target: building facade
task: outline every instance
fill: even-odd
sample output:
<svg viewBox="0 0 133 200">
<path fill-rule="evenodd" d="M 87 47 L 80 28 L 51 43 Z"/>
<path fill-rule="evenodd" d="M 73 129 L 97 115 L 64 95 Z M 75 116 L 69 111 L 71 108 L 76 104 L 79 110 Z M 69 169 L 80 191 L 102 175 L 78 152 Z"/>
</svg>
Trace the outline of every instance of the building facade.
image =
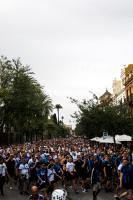
<svg viewBox="0 0 133 200">
<path fill-rule="evenodd" d="M 113 89 L 113 95 L 117 95 L 121 90 L 123 86 L 122 81 L 123 80 L 119 80 L 115 79 L 114 78 L 112 87 Z"/>
<path fill-rule="evenodd" d="M 100 103 L 107 104 L 105 103 L 110 103 L 112 100 L 112 94 L 106 89 L 105 93 L 101 96 L 100 95 L 99 101 L 100 99 Z"/>
<path fill-rule="evenodd" d="M 133 64 L 128 64 L 123 70 L 123 76 L 122 80 L 123 84 L 125 87 L 126 101 L 129 107 L 129 111 L 132 115 L 133 113 Z"/>
<path fill-rule="evenodd" d="M 126 102 L 125 101 L 126 96 L 125 93 L 125 87 L 122 83 L 122 80 L 118 80 L 114 79 L 113 82 L 112 89 L 113 87 L 113 103 L 117 105 L 121 102 L 122 103 Z"/>
</svg>

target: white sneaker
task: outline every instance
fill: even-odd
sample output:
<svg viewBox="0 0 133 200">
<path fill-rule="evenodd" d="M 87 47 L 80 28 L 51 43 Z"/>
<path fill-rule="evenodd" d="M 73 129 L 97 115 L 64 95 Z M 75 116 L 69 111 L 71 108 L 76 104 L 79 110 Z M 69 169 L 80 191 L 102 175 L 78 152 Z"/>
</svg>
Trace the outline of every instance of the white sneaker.
<svg viewBox="0 0 133 200">
<path fill-rule="evenodd" d="M 86 189 L 83 189 L 82 192 L 85 193 L 86 191 Z"/>
<path fill-rule="evenodd" d="M 120 199 L 118 195 L 116 194 L 115 193 L 114 198 L 117 200 L 119 200 Z"/>
</svg>

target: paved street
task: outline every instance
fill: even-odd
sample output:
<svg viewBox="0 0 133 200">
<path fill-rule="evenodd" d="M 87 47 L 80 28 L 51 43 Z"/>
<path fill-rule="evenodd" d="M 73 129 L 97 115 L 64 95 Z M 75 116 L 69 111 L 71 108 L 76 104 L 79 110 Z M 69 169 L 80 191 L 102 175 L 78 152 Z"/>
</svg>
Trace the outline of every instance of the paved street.
<svg viewBox="0 0 133 200">
<path fill-rule="evenodd" d="M 19 191 L 18 193 L 17 189 L 11 190 L 13 191 L 9 190 L 6 186 L 5 191 L 5 195 L 4 197 L 0 196 L 0 200 L 25 200 L 29 198 L 26 196 L 19 195 Z M 72 200 L 92 200 L 92 192 L 90 190 L 86 193 L 79 192 L 81 193 L 78 194 L 74 194 L 71 190 L 70 192 L 70 196 Z M 102 191 L 101 192 L 98 197 L 98 200 L 114 200 L 113 195 L 112 193 L 106 193 Z"/>
</svg>

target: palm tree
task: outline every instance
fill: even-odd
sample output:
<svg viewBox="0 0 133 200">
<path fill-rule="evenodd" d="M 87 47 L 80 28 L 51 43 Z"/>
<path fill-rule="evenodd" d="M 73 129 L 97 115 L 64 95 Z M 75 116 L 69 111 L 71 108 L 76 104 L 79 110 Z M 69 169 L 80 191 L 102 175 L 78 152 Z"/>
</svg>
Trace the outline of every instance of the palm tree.
<svg viewBox="0 0 133 200">
<path fill-rule="evenodd" d="M 55 107 L 57 109 L 58 121 L 58 125 L 59 123 L 59 110 L 63 108 L 62 107 L 60 104 L 56 104 Z"/>
</svg>

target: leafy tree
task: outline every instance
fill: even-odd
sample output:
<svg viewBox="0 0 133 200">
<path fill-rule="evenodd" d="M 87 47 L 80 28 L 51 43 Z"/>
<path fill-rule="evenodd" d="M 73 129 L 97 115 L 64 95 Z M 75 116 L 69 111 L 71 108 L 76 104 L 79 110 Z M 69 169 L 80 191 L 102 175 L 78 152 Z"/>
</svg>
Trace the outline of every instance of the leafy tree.
<svg viewBox="0 0 133 200">
<path fill-rule="evenodd" d="M 29 66 L 23 66 L 19 59 L 9 61 L 6 57 L 1 57 L 0 62 L 0 109 L 1 113 L 0 122 L 0 129 L 1 133 L 3 133 L 3 126 L 6 130 L 6 135 L 3 136 L 6 138 L 6 136 L 10 138 L 12 134 L 11 129 L 13 130 L 18 141 L 21 142 L 24 140 L 29 140 L 33 138 L 38 135 L 43 135 L 45 128 L 46 130 L 45 124 L 53 108 L 51 99 L 49 97 L 46 93 L 44 93 L 43 89 L 34 77 Z"/>
<path fill-rule="evenodd" d="M 51 118 L 52 118 L 53 122 L 57 125 L 57 118 L 55 113 L 54 113 Z"/>
<path fill-rule="evenodd" d="M 51 133 L 47 135 L 49 138 L 54 137 L 59 137 L 64 138 L 68 135 L 70 134 L 70 130 L 64 125 L 63 121 L 60 120 L 58 124 L 57 121 L 56 114 L 53 114 L 49 120 L 47 126 L 49 130 L 48 133 Z"/>
<path fill-rule="evenodd" d="M 46 137 L 47 135 L 47 138 L 51 139 L 53 137 L 54 139 L 57 135 L 57 131 L 56 133 L 57 127 L 58 126 L 54 123 L 53 119 L 49 119 L 46 124 L 47 131 L 45 132 L 47 132 Z"/>
<path fill-rule="evenodd" d="M 13 69 L 11 61 L 6 58 L 7 57 L 2 56 L 0 60 L 0 133 L 2 134 L 1 137 L 1 141 L 4 140 L 4 136 L 5 138 L 5 142 L 7 139 L 5 133 L 8 128 L 9 130 L 9 125 L 10 117 L 9 112 L 8 105 L 10 101 L 11 95 L 10 97 L 11 90 L 13 79 Z"/>
<path fill-rule="evenodd" d="M 77 121 L 76 128 L 76 133 L 79 135 L 85 135 L 89 137 L 89 138 L 102 135 L 103 131 L 107 131 L 110 135 L 114 136 L 117 134 L 127 134 L 132 135 L 133 133 L 133 119 L 129 114 L 127 110 L 128 110 L 126 105 L 121 103 L 118 105 L 113 105 L 113 103 L 103 104 L 98 101 L 98 99 L 94 98 L 89 100 L 85 100 L 85 99 L 81 102 L 78 101 L 74 99 L 70 98 L 72 103 L 75 103 L 78 107 L 79 112 L 74 113 L 73 117 L 76 118 L 76 123 Z"/>
<path fill-rule="evenodd" d="M 57 137 L 59 137 L 63 138 L 67 137 L 70 133 L 69 129 L 66 127 L 61 123 L 57 126 Z"/>
</svg>

